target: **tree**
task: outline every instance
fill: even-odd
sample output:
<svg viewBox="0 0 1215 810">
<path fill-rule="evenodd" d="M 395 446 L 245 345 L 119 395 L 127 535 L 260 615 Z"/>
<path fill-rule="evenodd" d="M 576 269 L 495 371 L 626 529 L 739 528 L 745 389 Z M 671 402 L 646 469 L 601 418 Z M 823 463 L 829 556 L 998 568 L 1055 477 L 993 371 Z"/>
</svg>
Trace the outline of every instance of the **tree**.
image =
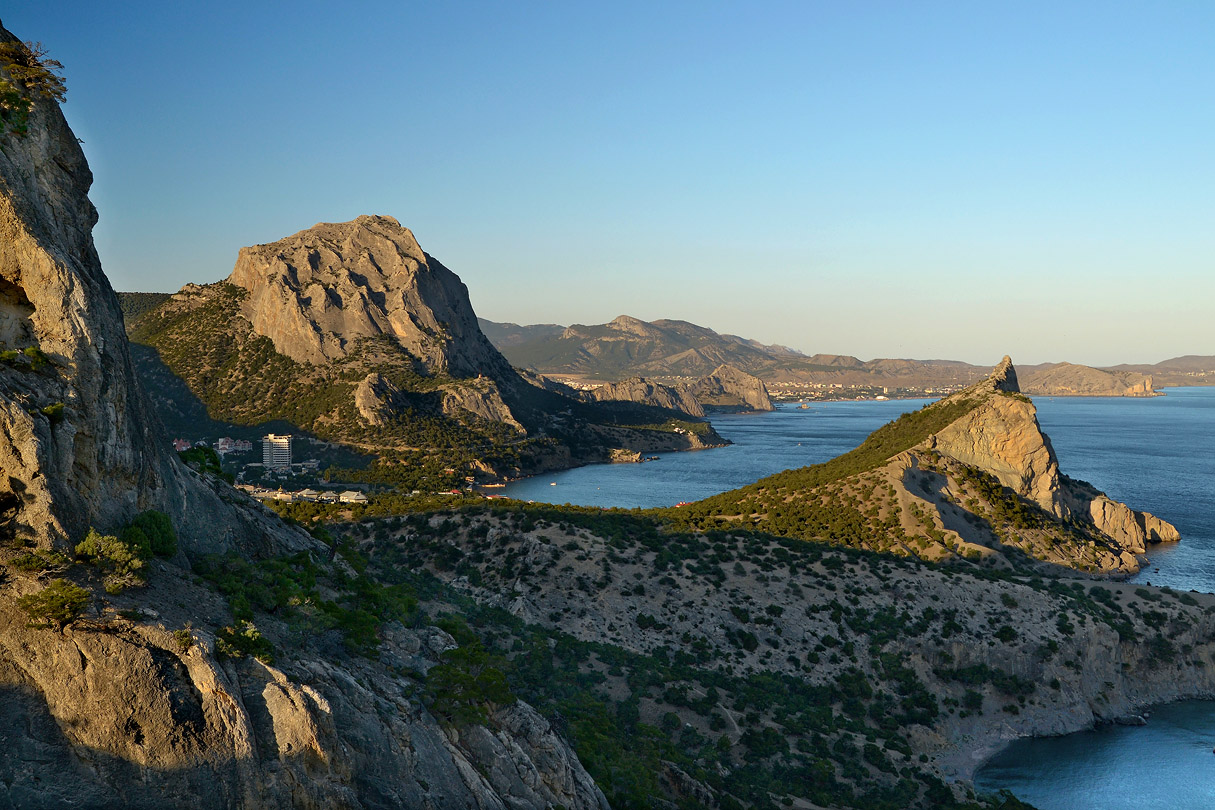
<svg viewBox="0 0 1215 810">
<path fill-rule="evenodd" d="M 38 626 L 60 629 L 77 619 L 83 612 L 91 595 L 89 591 L 79 587 L 64 579 L 55 579 L 42 591 L 21 597 L 17 601 L 18 605 L 30 618 L 32 623 Z"/>
<path fill-rule="evenodd" d="M 498 666 L 501 662 L 482 647 L 478 641 L 443 652 L 440 663 L 427 672 L 426 691 L 429 708 L 441 721 L 451 725 L 470 725 L 484 723 L 490 711 L 497 707 L 513 704 L 516 699 L 510 690 L 504 673 Z"/>
</svg>

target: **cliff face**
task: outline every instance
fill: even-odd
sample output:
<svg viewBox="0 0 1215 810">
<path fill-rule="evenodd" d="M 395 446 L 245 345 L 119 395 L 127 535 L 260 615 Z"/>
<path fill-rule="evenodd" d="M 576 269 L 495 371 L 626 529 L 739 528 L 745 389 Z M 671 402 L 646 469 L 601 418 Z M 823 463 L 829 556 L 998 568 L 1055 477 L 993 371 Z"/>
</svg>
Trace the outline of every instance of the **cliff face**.
<svg viewBox="0 0 1215 810">
<path fill-rule="evenodd" d="M 338 655 L 299 654 L 275 667 L 250 658 L 222 660 L 216 656 L 214 635 L 201 626 L 224 622 L 216 597 L 167 567 L 155 573 L 154 591 L 168 597 L 157 623 L 123 620 L 111 612 L 56 632 L 30 628 L 7 594 L 0 594 L 0 736 L 0 805 L 27 808 L 87 807 L 310 808 L 541 808 L 555 806 L 599 810 L 607 803 L 570 748 L 531 707 L 520 702 L 493 712 L 486 725 L 444 730 L 418 701 L 414 682 L 393 670 L 428 671 L 455 642 L 438 628 L 389 628 L 380 650 L 381 663 Z M 165 626 L 180 626 L 187 615 L 196 624 L 187 649 Z"/>
<path fill-rule="evenodd" d="M 178 522 L 186 546 L 220 548 L 261 522 L 255 513 L 225 505 L 211 488 L 176 461 L 135 381 L 118 301 L 101 268 L 91 235 L 98 215 L 86 195 L 93 179 L 79 145 L 54 101 L 34 95 L 26 136 L 7 131 L 0 137 L 0 350 L 6 353 L 0 367 L 0 501 L 5 512 L 5 532 L 46 547 L 77 542 L 89 527 L 116 528 L 142 510 L 154 508 L 185 517 L 210 516 L 207 529 L 187 519 Z M 15 41 L 9 33 L 0 28 L 0 40 Z"/>
<path fill-rule="evenodd" d="M 540 715 L 523 703 L 493 706 L 486 724 L 443 728 L 418 698 L 419 680 L 457 642 L 436 627 L 409 629 L 374 614 L 379 659 L 351 655 L 339 639 L 324 639 L 263 612 L 257 619 L 273 642 L 292 651 L 278 668 L 218 645 L 216 629 L 233 623 L 232 606 L 185 567 L 211 553 L 234 552 L 224 559 L 255 569 L 248 557 L 276 558 L 282 570 L 318 566 L 330 550 L 230 489 L 194 474 L 172 455 L 134 379 L 117 300 L 100 267 L 90 233 L 96 214 L 86 195 L 91 176 L 76 140 L 53 101 L 35 98 L 27 134 L 0 134 L 0 520 L 0 807 L 388 808 L 399 807 L 507 808 L 536 807 L 606 808 L 606 801 L 566 744 Z M 71 548 L 90 526 L 116 531 L 140 509 L 167 511 L 183 543 L 177 558 L 145 560 L 146 587 L 102 591 L 99 569 L 71 558 Z M 60 618 L 30 608 L 24 597 L 46 596 L 56 586 L 80 601 Z M 39 627 L 39 617 L 61 628 Z M 14 39 L 0 27 L 0 41 Z"/>
<path fill-rule="evenodd" d="M 761 380 L 730 365 L 720 365 L 711 374 L 692 384 L 687 390 L 701 404 L 712 409 L 731 411 L 737 410 L 748 411 L 773 411 L 774 407 L 771 401 L 766 387 Z"/>
<path fill-rule="evenodd" d="M 610 383 L 589 392 L 590 398 L 597 401 L 628 401 L 678 411 L 687 415 L 699 418 L 704 416 L 705 412 L 698 401 L 686 391 L 672 388 L 640 377 L 633 377 L 617 383 Z"/>
<path fill-rule="evenodd" d="M 509 373 L 509 366 L 481 333 L 464 284 L 449 269 L 424 253 L 411 232 L 390 216 L 361 216 L 348 223 L 320 223 L 274 243 L 242 248 L 229 282 L 249 292 L 242 308 L 255 333 L 271 339 L 277 351 L 301 363 L 321 364 L 349 356 L 360 340 L 386 336 L 394 339 L 419 362 L 420 370 L 463 378 L 491 372 Z"/>
</svg>

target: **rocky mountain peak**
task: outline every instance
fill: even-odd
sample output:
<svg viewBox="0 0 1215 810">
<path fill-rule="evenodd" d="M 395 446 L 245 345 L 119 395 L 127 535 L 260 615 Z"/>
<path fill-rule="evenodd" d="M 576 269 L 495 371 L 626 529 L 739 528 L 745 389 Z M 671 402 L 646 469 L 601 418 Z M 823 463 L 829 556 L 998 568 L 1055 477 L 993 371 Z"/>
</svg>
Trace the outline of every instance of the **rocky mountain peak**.
<svg viewBox="0 0 1215 810">
<path fill-rule="evenodd" d="M 389 338 L 414 357 L 420 370 L 460 377 L 475 376 L 489 369 L 509 374 L 509 365 L 481 333 L 465 286 L 455 274 L 424 252 L 410 231 L 390 216 L 361 216 L 347 223 L 321 223 L 273 243 L 242 248 L 229 282 L 249 292 L 241 307 L 256 333 L 269 338 L 279 352 L 299 362 L 320 365 L 348 357 L 366 339 Z"/>
<path fill-rule="evenodd" d="M 995 390 L 1013 393 L 1020 393 L 1016 370 L 1010 356 L 1005 355 L 999 364 L 994 368 L 989 380 Z"/>
<path fill-rule="evenodd" d="M 1173 526 L 1145 512 L 1139 512 L 1111 499 L 1090 485 L 1069 478 L 1060 472 L 1058 459 L 1049 439 L 1038 422 L 1033 401 L 1019 393 L 1015 368 L 1010 358 L 1006 356 L 988 378 L 946 399 L 945 403 L 971 401 L 976 403 L 965 414 L 929 438 L 923 446 L 994 476 L 1001 484 L 1059 519 L 1091 521 L 1102 533 L 1113 538 L 1130 554 L 1142 554 L 1149 543 L 1177 540 L 1180 536 Z M 1124 563 L 1129 570 L 1137 568 L 1132 558 Z"/>
</svg>

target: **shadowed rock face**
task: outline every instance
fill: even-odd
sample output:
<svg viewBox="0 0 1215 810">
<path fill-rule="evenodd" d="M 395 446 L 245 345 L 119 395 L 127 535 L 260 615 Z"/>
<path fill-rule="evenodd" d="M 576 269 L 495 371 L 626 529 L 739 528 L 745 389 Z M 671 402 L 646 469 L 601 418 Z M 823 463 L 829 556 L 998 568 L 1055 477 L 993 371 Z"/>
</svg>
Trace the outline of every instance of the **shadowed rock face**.
<svg viewBox="0 0 1215 810">
<path fill-rule="evenodd" d="M 27 135 L 0 134 L 0 339 L 0 350 L 22 353 L 0 366 L 0 499 L 9 503 L 6 533 L 25 537 L 45 547 L 77 541 L 90 525 L 111 530 L 141 510 L 155 508 L 183 517 L 208 515 L 206 522 L 176 521 L 187 548 L 223 549 L 238 534 L 256 533 L 257 514 L 225 506 L 210 487 L 176 460 L 134 379 L 118 301 L 102 270 L 91 236 L 97 214 L 87 195 L 93 178 L 78 143 L 54 101 L 35 96 Z M 12 35 L 0 28 L 0 40 L 13 40 Z"/>
<path fill-rule="evenodd" d="M 688 390 L 702 405 L 725 410 L 739 410 L 772 411 L 774 407 L 770 399 L 765 385 L 761 380 L 730 365 L 725 364 L 716 368 L 713 373 L 693 384 Z"/>
<path fill-rule="evenodd" d="M 347 357 L 360 339 L 391 336 L 416 359 L 425 371 L 469 378 L 488 372 L 510 373 L 509 365 L 481 333 L 466 288 L 456 275 L 423 251 L 410 231 L 388 216 L 361 216 L 348 223 L 322 223 L 273 243 L 242 248 L 229 282 L 250 292 L 242 307 L 255 332 L 271 339 L 277 351 L 299 362 L 322 364 Z"/>
<path fill-rule="evenodd" d="M 639 377 L 634 377 L 619 382 L 606 384 L 589 392 L 589 397 L 596 401 L 627 401 L 674 410 L 697 418 L 705 416 L 702 406 L 688 392 L 676 389 Z"/>
</svg>

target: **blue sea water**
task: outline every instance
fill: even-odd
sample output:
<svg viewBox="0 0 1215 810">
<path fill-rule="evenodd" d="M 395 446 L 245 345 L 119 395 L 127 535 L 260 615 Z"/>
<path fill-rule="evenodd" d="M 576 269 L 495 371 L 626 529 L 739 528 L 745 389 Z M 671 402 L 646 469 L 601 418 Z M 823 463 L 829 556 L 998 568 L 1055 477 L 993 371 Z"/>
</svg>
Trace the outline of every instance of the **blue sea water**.
<svg viewBox="0 0 1215 810">
<path fill-rule="evenodd" d="M 1182 533 L 1183 542 L 1150 550 L 1149 563 L 1135 581 L 1215 593 L 1215 388 L 1176 388 L 1157 398 L 1035 398 L 1040 424 L 1053 442 L 1063 473 L 1089 481 L 1114 498 L 1173 522 Z M 1042 810 L 1215 809 L 1215 702 L 1188 702 L 1157 708 L 1146 727 L 1109 727 L 1059 738 L 1018 741 L 989 762 L 976 777 L 983 790 L 1008 789 Z M 921 407 L 926 400 L 817 403 L 804 410 L 784 403 L 773 413 L 716 417 L 712 420 L 719 433 L 735 443 L 727 448 L 664 455 L 646 464 L 597 465 L 512 483 L 501 492 L 512 497 L 546 502 L 629 507 L 666 506 L 697 499 L 750 483 L 765 475 L 829 459 L 856 446 L 868 433 L 906 411 Z"/>
</svg>

